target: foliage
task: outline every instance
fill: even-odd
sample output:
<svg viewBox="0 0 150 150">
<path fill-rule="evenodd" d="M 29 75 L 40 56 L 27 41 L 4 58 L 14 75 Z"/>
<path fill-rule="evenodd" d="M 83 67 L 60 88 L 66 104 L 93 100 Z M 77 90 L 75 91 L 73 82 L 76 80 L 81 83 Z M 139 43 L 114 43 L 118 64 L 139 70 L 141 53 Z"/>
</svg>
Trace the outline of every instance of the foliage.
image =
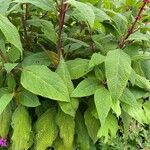
<svg viewBox="0 0 150 150">
<path fill-rule="evenodd" d="M 1 141 L 7 139 L 7 143 L 2 144 L 10 150 L 45 150 L 49 149 L 62 150 L 74 150 L 119 149 L 150 149 L 150 135 L 149 131 L 150 117 L 150 22 L 150 0 L 53 0 L 1 0 L 0 3 L 0 137 Z"/>
</svg>

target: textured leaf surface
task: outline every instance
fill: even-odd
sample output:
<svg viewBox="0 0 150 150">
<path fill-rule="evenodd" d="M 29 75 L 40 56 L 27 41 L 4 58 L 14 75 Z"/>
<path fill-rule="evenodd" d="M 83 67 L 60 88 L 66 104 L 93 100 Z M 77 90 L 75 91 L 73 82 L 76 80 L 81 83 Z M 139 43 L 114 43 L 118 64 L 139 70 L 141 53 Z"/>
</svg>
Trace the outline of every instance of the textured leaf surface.
<svg viewBox="0 0 150 150">
<path fill-rule="evenodd" d="M 19 98 L 19 100 L 22 105 L 29 107 L 36 107 L 40 105 L 40 103 L 38 97 L 32 93 L 26 90 L 24 90 L 20 93 Z"/>
<path fill-rule="evenodd" d="M 14 93 L 8 93 L 4 94 L 4 95 L 0 97 L 0 116 L 4 110 L 10 102 L 12 99 L 14 95 Z"/>
<path fill-rule="evenodd" d="M 29 144 L 31 131 L 31 120 L 28 112 L 25 107 L 21 106 L 18 106 L 18 107 L 15 111 L 12 118 L 12 122 L 13 134 L 11 140 L 12 138 L 12 150 L 27 150 L 29 148 Z"/>
<path fill-rule="evenodd" d="M 57 124 L 59 127 L 60 132 L 60 136 L 63 141 L 64 145 L 69 148 L 72 148 L 73 147 L 73 143 L 75 130 L 75 123 L 74 118 L 66 114 L 61 111 L 59 111 L 57 117 Z"/>
<path fill-rule="evenodd" d="M 91 112 L 91 109 L 87 109 L 84 114 L 85 123 L 88 131 L 89 136 L 90 136 L 93 141 L 94 144 L 98 139 L 97 134 L 100 127 L 100 121 L 93 116 Z"/>
<path fill-rule="evenodd" d="M 1 128 L 0 133 L 0 137 L 5 138 L 6 138 L 9 131 L 10 126 L 11 122 L 12 112 L 10 105 L 8 105 L 4 110 L 2 114 L 0 116 L 0 130 Z"/>
<path fill-rule="evenodd" d="M 101 126 L 103 126 L 105 122 L 107 116 L 110 110 L 112 103 L 112 101 L 109 91 L 103 87 L 99 88 L 95 93 L 94 97 L 96 108 L 98 113 L 99 119 L 101 123 Z"/>
<path fill-rule="evenodd" d="M 117 120 L 115 116 L 111 114 L 109 114 L 106 119 L 106 121 L 103 127 L 100 128 L 98 132 L 98 136 L 100 139 L 103 135 L 105 138 L 105 142 L 104 140 L 105 143 L 108 142 L 109 135 L 111 135 L 111 138 L 115 138 L 116 137 L 116 133 L 118 129 L 118 124 Z"/>
<path fill-rule="evenodd" d="M 35 142 L 35 150 L 44 150 L 51 146 L 52 146 L 54 140 L 56 139 L 58 132 L 57 126 L 54 118 L 55 116 L 56 111 L 51 109 L 48 109 L 45 113 L 40 116 L 37 121 L 35 127 L 36 131 Z"/>
<path fill-rule="evenodd" d="M 122 94 L 125 88 L 131 73 L 131 62 L 130 57 L 121 50 L 120 49 L 116 49 L 118 50 L 109 51 L 107 55 L 105 63 L 106 75 L 107 79 L 108 87 L 110 91 L 112 98 L 115 100 L 119 99 L 119 98 Z"/>
<path fill-rule="evenodd" d="M 58 75 L 62 78 L 67 87 L 69 94 L 70 95 L 74 89 L 74 86 L 71 80 L 71 78 L 70 74 L 68 70 L 68 68 L 66 64 L 63 59 L 62 57 L 61 60 L 58 66 L 56 71 Z M 74 98 L 70 98 L 70 102 L 59 102 L 59 105 L 61 108 L 65 113 L 70 115 L 74 117 L 79 104 L 78 99 Z"/>
<path fill-rule="evenodd" d="M 6 38 L 8 42 L 9 42 L 15 46 L 21 53 L 22 55 L 22 45 L 21 43 L 19 34 L 17 29 L 8 19 L 8 18 L 0 14 L 0 29 Z"/>
<path fill-rule="evenodd" d="M 94 12 L 91 6 L 84 3 L 73 0 L 68 0 L 67 2 L 73 6 L 77 8 L 76 9 L 80 12 L 83 19 L 87 22 L 90 27 L 93 27 L 94 26 L 95 16 Z"/>
<path fill-rule="evenodd" d="M 77 58 L 76 59 L 67 61 L 66 63 L 68 67 L 69 72 L 71 77 L 71 79 L 77 79 L 85 75 L 89 70 L 86 68 L 88 68 L 89 60 L 85 59 Z"/>
<path fill-rule="evenodd" d="M 29 90 L 30 91 L 35 94 L 55 100 L 63 101 L 68 102 L 70 101 L 69 96 L 69 94 L 66 86 L 63 81 L 59 76 L 57 73 L 53 72 L 50 70 L 45 66 L 41 66 L 33 65 L 34 66 L 29 66 L 25 68 L 24 69 L 21 76 L 21 83 L 25 89 Z"/>
<path fill-rule="evenodd" d="M 89 68 L 94 67 L 104 62 L 105 60 L 105 56 L 102 55 L 98 53 L 94 53 L 91 58 L 90 62 L 89 63 Z"/>
<path fill-rule="evenodd" d="M 83 97 L 93 95 L 98 88 L 99 86 L 100 88 L 99 81 L 95 78 L 86 78 L 88 79 L 84 79 L 84 80 L 80 82 L 71 95 L 73 97 Z"/>
</svg>

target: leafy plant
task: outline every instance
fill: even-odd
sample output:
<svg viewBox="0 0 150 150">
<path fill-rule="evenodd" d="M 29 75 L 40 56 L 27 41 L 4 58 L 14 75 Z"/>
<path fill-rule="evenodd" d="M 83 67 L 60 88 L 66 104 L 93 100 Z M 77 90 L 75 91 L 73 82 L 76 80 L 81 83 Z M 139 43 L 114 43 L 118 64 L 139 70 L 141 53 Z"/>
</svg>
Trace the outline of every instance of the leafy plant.
<svg viewBox="0 0 150 150">
<path fill-rule="evenodd" d="M 70 150 L 123 149 L 145 149 L 150 148 L 149 123 L 150 125 L 150 29 L 150 0 L 115 0 L 82 0 L 78 1 L 74 0 L 1 0 L 0 3 L 0 103 L 0 147 L 12 150 L 45 150 L 49 149 L 62 150 Z M 126 146 L 127 141 L 130 145 Z"/>
</svg>

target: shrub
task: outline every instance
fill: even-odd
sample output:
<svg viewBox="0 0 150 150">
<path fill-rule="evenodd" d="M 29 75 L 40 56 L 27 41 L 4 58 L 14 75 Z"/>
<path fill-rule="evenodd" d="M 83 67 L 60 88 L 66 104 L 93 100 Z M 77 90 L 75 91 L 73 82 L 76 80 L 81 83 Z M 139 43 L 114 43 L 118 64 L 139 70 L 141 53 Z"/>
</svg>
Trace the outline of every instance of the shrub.
<svg viewBox="0 0 150 150">
<path fill-rule="evenodd" d="M 147 130 L 149 129 L 150 117 L 150 103 L 149 99 L 150 83 L 150 22 L 149 24 L 150 16 L 149 0 L 140 1 L 136 0 L 109 1 L 89 0 L 30 0 L 0 0 L 0 7 L 0 80 L 0 143 L 1 147 L 7 147 L 12 150 L 25 150 L 29 149 L 42 150 L 48 149 L 63 150 L 71 150 L 76 149 L 83 150 L 106 149 L 118 149 L 131 148 L 137 149 L 150 147 L 148 144 L 149 140 Z M 130 145 L 125 145 L 128 141 Z M 134 135 L 129 133 L 135 132 Z M 138 144 L 130 144 L 134 142 Z"/>
</svg>

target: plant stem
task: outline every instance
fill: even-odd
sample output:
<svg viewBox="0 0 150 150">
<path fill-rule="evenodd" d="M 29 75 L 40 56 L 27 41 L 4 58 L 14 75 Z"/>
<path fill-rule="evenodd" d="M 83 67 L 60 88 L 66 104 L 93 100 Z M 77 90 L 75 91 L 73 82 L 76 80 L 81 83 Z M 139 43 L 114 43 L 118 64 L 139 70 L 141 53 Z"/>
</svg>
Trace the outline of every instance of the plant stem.
<svg viewBox="0 0 150 150">
<path fill-rule="evenodd" d="M 21 20 L 22 18 L 22 22 L 24 33 L 25 46 L 29 49 L 30 47 L 30 40 L 28 38 L 27 30 L 26 25 L 26 21 L 28 18 L 28 13 L 29 11 L 28 4 L 24 4 L 22 5 L 22 9 L 23 9 L 25 5 L 25 13 L 22 17 Z"/>
<path fill-rule="evenodd" d="M 61 0 L 61 2 L 59 8 L 59 26 L 58 35 L 57 48 L 59 59 L 62 53 L 63 48 L 62 47 L 62 34 L 65 21 L 65 18 L 66 12 L 68 8 L 68 4 L 63 3 L 65 2 L 65 0 Z"/>
<path fill-rule="evenodd" d="M 129 27 L 128 32 L 125 36 L 120 42 L 119 44 L 119 48 L 123 48 L 125 46 L 126 42 L 126 41 L 133 32 L 134 34 L 134 30 L 136 25 L 138 21 L 141 17 L 142 11 L 143 13 L 144 8 L 147 3 L 148 2 L 143 1 L 143 3 L 140 9 L 139 10 L 138 14 L 135 19 L 135 20 L 132 24 L 130 28 Z"/>
</svg>

